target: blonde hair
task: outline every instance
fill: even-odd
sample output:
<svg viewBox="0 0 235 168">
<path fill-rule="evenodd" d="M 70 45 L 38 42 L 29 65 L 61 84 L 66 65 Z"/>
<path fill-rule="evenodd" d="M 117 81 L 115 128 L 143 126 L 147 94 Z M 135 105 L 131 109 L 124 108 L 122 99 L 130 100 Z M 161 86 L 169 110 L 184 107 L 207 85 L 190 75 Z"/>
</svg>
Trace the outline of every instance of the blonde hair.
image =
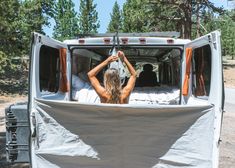
<svg viewBox="0 0 235 168">
<path fill-rule="evenodd" d="M 107 101 L 107 103 L 111 103 L 116 104 L 120 103 L 121 89 L 121 83 L 118 71 L 116 69 L 112 68 L 108 69 L 107 69 L 104 75 L 104 86 L 106 90 L 106 91 L 110 96 L 110 97 Z"/>
</svg>

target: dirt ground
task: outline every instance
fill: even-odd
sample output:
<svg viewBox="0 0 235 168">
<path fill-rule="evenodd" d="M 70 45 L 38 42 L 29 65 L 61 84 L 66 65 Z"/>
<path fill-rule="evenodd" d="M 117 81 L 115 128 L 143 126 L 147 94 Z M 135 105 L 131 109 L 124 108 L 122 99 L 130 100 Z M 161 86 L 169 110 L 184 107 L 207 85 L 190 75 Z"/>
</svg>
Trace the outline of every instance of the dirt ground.
<svg viewBox="0 0 235 168">
<path fill-rule="evenodd" d="M 226 104 L 225 105 L 225 112 L 223 118 L 223 122 L 221 136 L 220 153 L 219 168 L 235 168 L 235 123 L 234 125 L 235 119 L 235 110 L 233 105 L 229 103 L 228 103 Z M 231 60 L 229 61 L 225 61 L 224 66 L 224 71 L 223 69 L 224 75 L 225 88 L 235 88 L 235 60 Z"/>
<path fill-rule="evenodd" d="M 230 104 L 226 104 L 225 108 L 226 112 L 224 113 L 222 129 L 221 136 L 220 152 L 219 168 L 234 168 L 235 166 L 235 123 L 234 125 L 235 119 L 235 113 L 234 106 L 230 106 Z"/>
<path fill-rule="evenodd" d="M 233 108 L 230 104 L 227 104 L 227 107 L 225 105 L 225 110 L 228 108 L 230 112 L 225 112 L 224 115 L 222 131 L 221 136 L 220 153 L 219 168 L 234 168 L 235 166 L 235 123 L 234 125 L 235 119 L 235 112 Z M 27 96 L 17 95 L 13 95 L 9 96 L 5 95 L 6 96 L 0 96 L 0 133 L 4 133 L 5 131 L 4 118 L 4 111 L 5 107 L 6 107 L 13 103 L 21 101 L 27 101 Z M 230 88 L 235 88 L 235 60 L 231 61 L 224 64 L 224 75 L 225 87 Z M 0 167 L 3 167 L 1 166 L 2 152 L 4 147 L 5 147 L 2 140 L 0 135 Z M 15 165 L 10 167 L 26 167 L 24 166 L 20 166 Z M 233 112 L 230 111 L 232 110 Z"/>
<path fill-rule="evenodd" d="M 224 77 L 225 87 L 231 88 L 235 88 L 235 62 L 234 60 L 234 64 L 229 66 L 224 67 Z"/>
</svg>

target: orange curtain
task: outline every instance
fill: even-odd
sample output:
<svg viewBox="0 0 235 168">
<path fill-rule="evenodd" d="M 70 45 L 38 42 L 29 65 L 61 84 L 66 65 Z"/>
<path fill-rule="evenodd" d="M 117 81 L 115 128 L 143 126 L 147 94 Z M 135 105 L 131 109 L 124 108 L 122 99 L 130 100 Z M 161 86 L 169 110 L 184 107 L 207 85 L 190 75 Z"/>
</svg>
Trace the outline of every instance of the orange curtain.
<svg viewBox="0 0 235 168">
<path fill-rule="evenodd" d="M 68 92 L 69 90 L 69 85 L 66 74 L 66 70 L 67 68 L 66 63 L 67 65 L 66 58 L 66 48 L 61 48 L 60 51 L 60 73 L 61 71 L 60 83 L 59 90 L 62 92 Z"/>
<path fill-rule="evenodd" d="M 183 96 L 187 96 L 188 95 L 189 87 L 190 72 L 192 59 L 192 48 L 186 48 L 186 69 L 184 81 L 182 92 Z"/>
</svg>

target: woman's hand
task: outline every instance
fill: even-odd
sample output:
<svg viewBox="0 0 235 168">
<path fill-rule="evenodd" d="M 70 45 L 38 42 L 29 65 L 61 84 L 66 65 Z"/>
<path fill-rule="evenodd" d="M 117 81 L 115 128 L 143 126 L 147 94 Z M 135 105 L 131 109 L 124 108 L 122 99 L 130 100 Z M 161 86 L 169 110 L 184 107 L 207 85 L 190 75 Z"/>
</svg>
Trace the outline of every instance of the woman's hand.
<svg viewBox="0 0 235 168">
<path fill-rule="evenodd" d="M 114 61 L 118 60 L 118 56 L 110 56 L 106 59 L 108 64 L 109 63 L 110 63 Z"/>
<path fill-rule="evenodd" d="M 123 61 L 124 61 L 125 56 L 124 52 L 120 51 L 119 50 L 117 54 L 119 58 Z"/>
</svg>

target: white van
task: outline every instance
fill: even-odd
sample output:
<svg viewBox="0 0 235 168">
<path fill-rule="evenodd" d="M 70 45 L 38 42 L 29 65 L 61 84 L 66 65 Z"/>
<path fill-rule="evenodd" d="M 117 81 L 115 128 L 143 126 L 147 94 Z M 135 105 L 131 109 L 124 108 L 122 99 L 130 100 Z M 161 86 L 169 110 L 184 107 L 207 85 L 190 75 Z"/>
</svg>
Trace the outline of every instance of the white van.
<svg viewBox="0 0 235 168">
<path fill-rule="evenodd" d="M 73 168 L 77 167 L 86 168 L 174 168 L 182 167 L 193 168 L 218 168 L 218 152 L 224 100 L 224 92 L 221 53 L 220 32 L 215 31 L 195 40 L 179 39 L 176 32 L 100 34 L 86 36 L 60 42 L 37 33 L 33 33 L 30 63 L 29 84 L 29 99 L 27 104 L 21 104 L 10 106 L 6 111 L 7 143 L 7 158 L 9 162 L 29 162 L 32 168 Z M 150 67 L 151 73 L 156 74 L 152 86 L 138 75 L 137 82 L 129 100 L 129 104 L 102 104 L 87 78 L 87 72 L 109 56 L 114 48 L 123 51 L 128 59 L 136 69 L 139 74 L 145 71 L 146 65 Z M 102 84 L 103 70 L 97 77 Z M 126 73 L 123 84 L 128 80 L 128 73 Z"/>
</svg>

